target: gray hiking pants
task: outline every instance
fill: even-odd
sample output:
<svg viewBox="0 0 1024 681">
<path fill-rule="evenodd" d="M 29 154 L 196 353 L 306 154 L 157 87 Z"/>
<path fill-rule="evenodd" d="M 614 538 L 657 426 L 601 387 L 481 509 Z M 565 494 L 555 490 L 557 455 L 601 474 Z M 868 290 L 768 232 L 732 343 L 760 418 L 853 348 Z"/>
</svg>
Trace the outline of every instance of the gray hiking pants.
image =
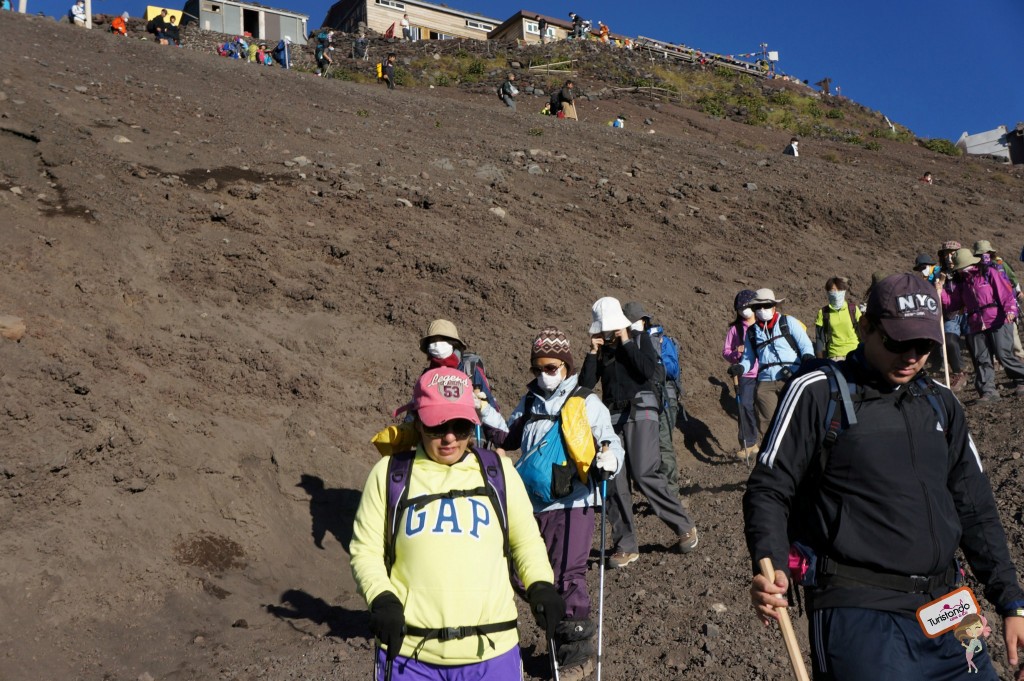
<svg viewBox="0 0 1024 681">
<path fill-rule="evenodd" d="M 625 447 L 627 471 L 618 474 L 614 479 L 614 491 L 609 490 L 607 505 L 608 519 L 612 527 L 613 552 L 639 552 L 629 481 L 631 477 L 640 492 L 646 496 L 655 515 L 668 525 L 676 535 L 682 535 L 694 528 L 694 523 L 676 496 L 670 492 L 664 479 L 659 472 L 660 463 L 658 410 L 656 403 L 653 408 L 633 408 L 631 414 L 612 414 L 612 422 Z"/>
<path fill-rule="evenodd" d="M 678 412 L 678 402 L 673 393 L 667 395 L 661 412 L 659 416 L 659 445 L 661 461 L 659 468 L 659 473 L 665 480 L 670 493 L 678 497 L 679 491 L 679 467 L 672 439 L 674 429 Z"/>
<path fill-rule="evenodd" d="M 1018 384 L 1024 384 L 1024 363 L 1013 354 L 1013 336 L 1015 329 L 1008 323 L 995 329 L 989 329 L 967 335 L 975 370 L 975 385 L 980 395 L 983 396 L 997 392 L 992 356 L 998 358 L 1008 376 Z"/>
<path fill-rule="evenodd" d="M 756 386 L 755 403 L 759 419 L 758 429 L 760 437 L 764 437 L 778 404 L 780 394 L 785 384 L 785 381 L 758 381 Z"/>
</svg>

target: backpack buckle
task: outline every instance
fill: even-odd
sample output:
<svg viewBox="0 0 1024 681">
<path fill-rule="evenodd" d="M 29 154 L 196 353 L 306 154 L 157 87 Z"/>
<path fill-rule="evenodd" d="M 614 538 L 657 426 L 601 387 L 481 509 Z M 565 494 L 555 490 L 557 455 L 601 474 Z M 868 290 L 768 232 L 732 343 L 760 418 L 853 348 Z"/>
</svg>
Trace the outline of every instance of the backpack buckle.
<svg viewBox="0 0 1024 681">
<path fill-rule="evenodd" d="M 448 641 L 461 639 L 466 637 L 465 627 L 447 627 L 439 630 L 438 639 L 442 641 Z"/>
</svg>

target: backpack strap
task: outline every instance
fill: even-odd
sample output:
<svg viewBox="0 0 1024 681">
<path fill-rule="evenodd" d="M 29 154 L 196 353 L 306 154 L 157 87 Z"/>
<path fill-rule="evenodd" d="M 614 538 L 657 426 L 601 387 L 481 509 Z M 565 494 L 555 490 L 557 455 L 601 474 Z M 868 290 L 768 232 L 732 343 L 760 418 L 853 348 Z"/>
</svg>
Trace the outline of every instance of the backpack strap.
<svg viewBox="0 0 1024 681">
<path fill-rule="evenodd" d="M 415 456 L 415 451 L 393 454 L 389 459 L 386 482 L 386 507 L 387 511 L 385 528 L 384 557 L 385 566 L 389 576 L 395 560 L 395 547 L 397 532 L 397 526 L 402 510 L 408 506 L 408 490 L 412 467 Z"/>
<path fill-rule="evenodd" d="M 832 330 L 830 316 L 830 306 L 827 304 L 821 308 L 822 322 L 822 331 L 823 347 L 822 349 L 823 357 L 828 358 L 828 349 L 831 344 L 832 336 Z"/>
<path fill-rule="evenodd" d="M 747 330 L 747 338 L 753 347 L 756 356 L 761 349 L 775 342 L 781 338 L 785 339 L 793 351 L 797 358 L 795 362 L 799 362 L 800 356 L 800 352 L 797 344 L 790 330 L 787 316 L 781 314 L 777 326 L 781 333 L 778 337 L 770 335 L 765 341 L 757 342 L 755 329 L 757 325 L 753 323 Z M 759 365 L 761 369 L 773 366 L 788 366 L 794 362 L 760 362 L 760 358 L 758 355 Z M 766 333 L 771 334 L 771 330 L 766 328 Z"/>
<path fill-rule="evenodd" d="M 938 421 L 944 433 L 948 431 L 948 414 L 942 401 L 941 396 L 936 386 L 929 378 L 922 376 L 918 376 L 909 386 L 910 395 L 917 397 L 925 397 L 935 413 Z"/>
</svg>

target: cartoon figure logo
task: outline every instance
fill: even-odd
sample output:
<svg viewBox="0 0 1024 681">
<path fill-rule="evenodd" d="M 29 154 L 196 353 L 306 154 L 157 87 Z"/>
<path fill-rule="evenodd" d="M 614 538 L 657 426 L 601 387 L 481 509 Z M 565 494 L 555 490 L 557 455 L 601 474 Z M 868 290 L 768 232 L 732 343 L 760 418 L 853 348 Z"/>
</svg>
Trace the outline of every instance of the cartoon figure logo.
<svg viewBox="0 0 1024 681">
<path fill-rule="evenodd" d="M 981 653 L 984 649 L 982 638 L 987 638 L 991 633 L 991 629 L 988 625 L 985 617 L 977 614 L 969 614 L 960 621 L 954 630 L 954 634 L 957 639 L 966 650 L 966 659 L 968 667 L 968 673 L 978 673 L 978 669 L 973 660 L 976 654 Z"/>
</svg>

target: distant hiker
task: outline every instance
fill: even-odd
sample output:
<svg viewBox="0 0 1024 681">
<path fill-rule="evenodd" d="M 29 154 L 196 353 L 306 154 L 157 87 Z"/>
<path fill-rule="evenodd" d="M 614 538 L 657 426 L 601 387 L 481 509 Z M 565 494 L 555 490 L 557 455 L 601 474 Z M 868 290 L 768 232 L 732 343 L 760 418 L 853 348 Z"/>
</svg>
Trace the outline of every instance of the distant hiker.
<svg viewBox="0 0 1024 681">
<path fill-rule="evenodd" d="M 535 20 L 537 22 L 538 30 L 540 37 L 540 42 L 545 45 L 547 38 L 547 33 L 548 23 L 546 19 L 540 15 L 536 15 Z"/>
<path fill-rule="evenodd" d="M 788 146 L 783 151 L 784 155 L 788 155 L 796 157 L 800 156 L 799 155 L 799 149 L 798 151 L 799 139 L 796 137 L 792 137 Z"/>
<path fill-rule="evenodd" d="M 612 423 L 624 446 L 629 474 L 616 476 L 614 494 L 610 488 L 607 510 L 612 529 L 613 555 L 608 558 L 608 567 L 621 569 L 638 560 L 639 554 L 629 477 L 641 493 L 646 496 L 655 515 L 669 526 L 678 537 L 673 547 L 677 552 L 688 553 L 698 546 L 698 533 L 693 521 L 676 496 L 670 492 L 664 479 L 658 472 L 661 460 L 659 448 L 659 400 L 654 383 L 658 366 L 658 356 L 650 337 L 645 332 L 629 329 L 632 324 L 624 314 L 617 298 L 605 297 L 595 302 L 592 309 L 591 346 L 583 364 L 579 381 L 584 388 L 592 389 L 601 381 L 603 401 L 611 413 Z"/>
<path fill-rule="evenodd" d="M 829 303 L 818 310 L 815 326 L 816 335 L 814 345 L 816 357 L 837 360 L 845 359 L 846 355 L 857 347 L 860 337 L 859 325 L 860 311 L 845 299 L 849 288 L 849 280 L 844 277 L 832 277 L 824 284 Z"/>
<path fill-rule="evenodd" d="M 598 35 L 601 42 L 607 44 L 609 41 L 609 36 L 610 32 L 608 26 L 603 23 L 603 22 L 598 21 L 599 29 Z"/>
<path fill-rule="evenodd" d="M 353 42 L 353 48 L 352 55 L 354 59 L 360 60 L 364 60 L 368 59 L 368 40 L 365 35 L 360 34 Z"/>
<path fill-rule="evenodd" d="M 381 77 L 386 84 L 389 90 L 395 90 L 395 71 L 396 53 L 389 53 L 387 56 L 382 68 Z"/>
<path fill-rule="evenodd" d="M 412 41 L 412 33 L 411 26 L 408 14 L 404 14 L 401 20 L 400 24 L 402 33 L 402 37 L 403 41 Z"/>
<path fill-rule="evenodd" d="M 0 3 L 0 10 L 12 11 L 12 6 L 10 0 L 3 0 Z"/>
<path fill-rule="evenodd" d="M 167 33 L 168 23 L 167 19 L 168 13 L 166 9 L 162 9 L 160 13 L 150 22 L 147 28 L 154 36 L 157 42 L 164 45 L 168 44 Z"/>
<path fill-rule="evenodd" d="M 127 36 L 128 31 L 127 27 L 128 13 L 126 12 L 119 16 L 114 18 L 111 22 L 110 27 L 110 31 L 118 35 Z"/>
<path fill-rule="evenodd" d="M 510 460 L 470 444 L 475 424 L 479 424 L 469 377 L 453 368 L 435 368 L 423 374 L 417 382 L 408 408 L 413 415 L 417 439 L 414 450 L 383 457 L 371 468 L 355 517 L 350 551 L 352 575 L 369 608 L 369 627 L 377 641 L 374 679 L 401 681 L 450 678 L 469 678 L 510 681 L 522 678 L 516 601 L 509 574 L 513 568 L 525 589 L 526 599 L 546 641 L 554 637 L 565 612 L 564 601 L 553 584 L 553 574 L 526 489 Z"/>
<path fill-rule="evenodd" d="M 944 336 L 946 348 L 946 356 L 950 370 L 950 388 L 956 391 L 961 389 L 966 381 L 966 375 L 963 363 L 963 338 L 966 334 L 966 316 L 962 311 L 955 313 L 945 310 L 944 323 Z M 959 241 L 951 240 L 943 243 L 937 254 L 938 258 L 938 271 L 934 274 L 943 289 L 950 290 L 955 286 L 952 276 L 954 271 L 953 255 L 962 247 Z"/>
<path fill-rule="evenodd" d="M 82 27 L 87 27 L 87 18 L 84 0 L 77 0 L 71 7 L 69 11 L 69 18 L 73 24 Z"/>
<path fill-rule="evenodd" d="M 926 171 L 923 176 L 918 180 L 921 182 L 929 185 L 933 184 L 933 179 L 931 171 Z"/>
<path fill-rule="evenodd" d="M 799 368 L 801 362 L 814 358 L 813 347 L 802 323 L 794 317 L 780 314 L 775 307 L 785 299 L 776 299 L 772 289 L 761 288 L 756 291 L 756 296 L 749 305 L 755 314 L 755 323 L 748 328 L 744 341 L 744 352 L 739 362 L 729 367 L 729 376 L 742 376 L 750 371 L 756 361 L 758 365 L 758 374 L 755 395 L 755 402 L 760 419 L 759 429 L 762 437 L 778 405 L 779 397 L 786 382 Z"/>
<path fill-rule="evenodd" d="M 934 257 L 927 253 L 919 253 L 915 260 L 913 270 L 921 274 L 927 280 L 931 283 L 935 284 L 941 269 Z"/>
<path fill-rule="evenodd" d="M 572 32 L 571 34 L 574 39 L 578 40 L 583 38 L 583 18 L 574 12 L 570 12 L 569 16 L 572 23 Z"/>
<path fill-rule="evenodd" d="M 455 324 L 445 319 L 438 319 L 430 322 L 425 334 L 420 341 L 420 349 L 426 355 L 429 369 L 441 367 L 455 368 L 470 376 L 475 396 L 489 406 L 481 409 L 482 424 L 484 440 L 481 445 L 501 447 L 508 432 L 508 428 L 493 394 L 486 374 L 483 359 L 478 355 L 468 351 L 466 345 L 460 338 Z"/>
<path fill-rule="evenodd" d="M 514 98 L 519 94 L 519 90 L 515 85 L 515 73 L 508 73 L 506 79 L 500 87 L 499 91 L 502 100 L 506 106 L 514 111 L 516 110 L 516 103 Z"/>
<path fill-rule="evenodd" d="M 166 23 L 164 30 L 164 35 L 166 43 L 171 45 L 180 46 L 180 29 L 177 23 L 177 19 L 173 16 L 171 16 Z"/>
<path fill-rule="evenodd" d="M 610 127 L 621 129 L 625 127 L 626 118 L 623 114 L 619 114 L 614 120 L 609 123 Z"/>
<path fill-rule="evenodd" d="M 264 43 L 260 43 L 256 52 L 257 63 L 264 65 L 272 65 L 272 58 Z"/>
<path fill-rule="evenodd" d="M 564 105 L 566 103 L 572 104 L 574 101 L 574 81 L 568 79 L 562 88 L 552 94 L 549 102 L 551 115 L 555 115 L 559 118 L 565 118 Z"/>
<path fill-rule="evenodd" d="M 602 502 L 598 492 L 599 480 L 608 479 L 623 470 L 624 454 L 619 438 L 612 426 L 610 413 L 597 395 L 579 386 L 569 340 L 562 331 L 550 327 L 542 330 L 530 347 L 530 369 L 534 377 L 509 419 L 509 448 L 518 447 L 522 453 L 516 465 L 526 486 L 554 574 L 554 583 L 565 602 L 565 618 L 557 625 L 554 643 L 561 681 L 582 680 L 592 669 L 594 623 L 586 577 L 595 528 L 596 509 Z M 588 445 L 593 461 L 584 461 L 574 452 L 566 433 L 577 434 L 573 429 L 582 429 L 579 435 Z M 565 479 L 556 478 L 552 462 L 564 462 Z"/>
<path fill-rule="evenodd" d="M 757 453 L 759 428 L 755 407 L 755 395 L 759 366 L 756 357 L 753 363 L 747 371 L 738 377 L 738 415 L 741 445 L 736 455 L 745 461 Z M 735 319 L 729 326 L 725 337 L 722 354 L 723 358 L 732 365 L 738 364 L 743 357 L 748 329 L 755 323 L 755 315 L 750 305 L 757 296 L 756 291 L 745 289 L 738 292 L 735 297 L 733 307 L 736 313 Z"/>
<path fill-rule="evenodd" d="M 953 285 L 942 290 L 942 304 L 951 314 L 963 310 L 967 316 L 967 339 L 975 371 L 975 385 L 982 401 L 998 401 L 1000 397 L 996 384 L 992 358 L 997 358 L 1007 374 L 1015 383 L 1015 395 L 1024 396 L 1024 362 L 1013 354 L 1013 327 L 1019 314 L 1019 309 L 1010 284 L 1004 275 L 986 265 L 968 249 L 962 247 L 954 256 L 954 268 Z"/>
<path fill-rule="evenodd" d="M 1006 277 L 1012 287 L 1019 309 L 1024 302 L 1020 283 L 1016 274 L 1010 264 L 996 254 L 989 240 L 979 240 L 974 243 L 973 248 L 974 255 L 980 258 L 982 265 L 993 268 Z M 1024 350 L 1022 346 L 1019 331 L 1015 323 L 1012 327 L 1013 335 L 1013 353 L 1024 360 Z"/>
<path fill-rule="evenodd" d="M 318 70 L 317 76 L 322 77 L 326 77 L 331 64 L 333 63 L 330 53 L 334 49 L 330 44 L 329 39 L 326 41 L 318 41 L 314 50 L 314 54 Z"/>
<path fill-rule="evenodd" d="M 651 315 L 647 314 L 639 302 L 629 302 L 622 309 L 628 320 L 632 322 L 630 330 L 642 331 L 650 337 L 659 358 L 659 364 L 655 374 L 654 383 L 661 406 L 659 413 L 659 450 L 661 461 L 657 471 L 664 479 L 669 490 L 675 496 L 679 496 L 679 465 L 673 443 L 673 438 L 679 407 L 679 398 L 681 393 L 678 348 L 674 340 L 666 335 L 663 327 L 655 324 Z"/>
<path fill-rule="evenodd" d="M 255 41 L 249 43 L 248 47 L 247 56 L 247 63 L 257 63 L 258 61 L 259 47 Z"/>
<path fill-rule="evenodd" d="M 980 674 L 972 677 L 964 672 L 964 648 L 955 636 L 957 599 L 964 595 L 951 593 L 964 583 L 957 553 L 961 549 L 990 603 L 1003 617 L 1011 677 L 1016 674 L 1017 647 L 1024 645 L 1024 598 L 995 499 L 961 406 L 949 390 L 922 373 L 930 351 L 942 339 L 935 288 L 912 272 L 885 277 L 872 291 L 861 326 L 865 340 L 844 362 L 798 376 L 788 387 L 747 485 L 743 500 L 746 541 L 753 564 L 770 557 L 775 569 L 773 577 L 755 576 L 750 585 L 751 602 L 762 624 L 778 617 L 789 589 L 804 586 L 814 680 L 904 680 L 974 678 L 996 681 L 991 655 L 975 655 Z M 952 594 L 950 609 L 937 605 L 933 615 L 917 609 Z"/>
</svg>

